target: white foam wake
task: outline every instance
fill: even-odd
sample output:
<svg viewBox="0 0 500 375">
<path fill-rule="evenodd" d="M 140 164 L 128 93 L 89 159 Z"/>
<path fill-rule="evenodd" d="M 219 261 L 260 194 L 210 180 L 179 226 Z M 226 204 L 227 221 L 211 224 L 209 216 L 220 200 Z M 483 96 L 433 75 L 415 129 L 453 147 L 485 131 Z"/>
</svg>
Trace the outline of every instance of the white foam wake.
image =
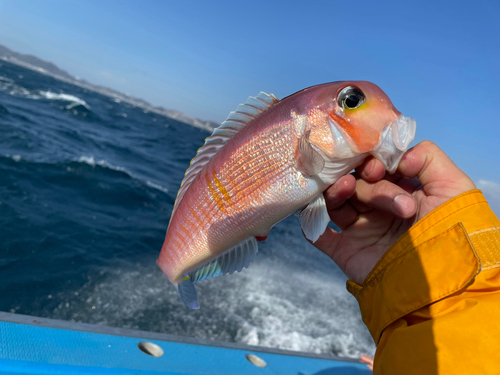
<svg viewBox="0 0 500 375">
<path fill-rule="evenodd" d="M 241 342 L 245 344 L 316 353 L 328 353 L 346 357 L 358 358 L 363 354 L 373 355 L 375 347 L 359 316 L 358 308 L 353 298 L 349 296 L 342 285 L 329 282 L 313 272 L 292 272 L 282 263 L 283 270 L 261 264 L 239 274 L 212 279 L 204 284 L 200 282 L 201 310 L 188 310 L 180 301 L 173 288 L 154 266 L 139 267 L 134 270 L 113 270 L 97 283 L 89 282 L 73 294 L 65 292 L 57 297 L 61 304 L 49 314 L 54 318 L 148 330 L 184 336 Z"/>
<path fill-rule="evenodd" d="M 337 355 L 356 358 L 364 354 L 373 354 L 374 348 L 367 336 L 367 332 L 361 321 L 356 303 L 352 297 L 346 292 L 343 284 L 327 281 L 322 274 L 306 270 L 290 272 L 287 266 L 277 268 L 265 262 L 249 272 L 239 284 L 239 296 L 235 296 L 237 306 L 248 306 L 249 313 L 240 315 L 242 319 L 235 339 L 246 344 L 317 353 L 333 353 Z"/>
</svg>

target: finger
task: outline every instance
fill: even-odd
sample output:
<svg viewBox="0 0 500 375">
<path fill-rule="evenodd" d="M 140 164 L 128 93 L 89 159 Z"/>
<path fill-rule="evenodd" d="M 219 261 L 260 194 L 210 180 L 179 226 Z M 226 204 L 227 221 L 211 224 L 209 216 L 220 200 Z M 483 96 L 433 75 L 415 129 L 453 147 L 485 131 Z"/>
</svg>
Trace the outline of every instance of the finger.
<svg viewBox="0 0 500 375">
<path fill-rule="evenodd" d="M 386 180 L 381 180 L 374 183 L 370 183 L 363 180 L 357 180 L 355 198 L 362 204 L 382 211 L 391 213 L 396 216 L 404 219 L 412 217 L 417 212 L 417 203 L 414 197 L 408 192 L 399 186 Z M 353 203 L 353 199 L 350 200 L 357 209 L 357 205 Z"/>
<path fill-rule="evenodd" d="M 364 162 L 359 166 L 355 170 L 358 176 L 367 181 L 377 181 L 383 178 L 385 174 L 385 169 L 382 163 L 378 160 L 371 156 L 366 158 Z"/>
<path fill-rule="evenodd" d="M 336 225 L 342 230 L 343 230 L 352 225 L 358 218 L 360 213 L 353 206 L 350 202 L 346 202 L 341 206 L 332 210 L 328 210 L 328 213 L 332 222 Z"/>
<path fill-rule="evenodd" d="M 365 181 L 374 182 L 381 180 L 383 178 L 395 183 L 401 179 L 401 175 L 396 173 L 392 174 L 387 173 L 381 161 L 372 157 L 368 157 L 363 164 L 355 169 L 355 175 L 356 177 L 364 179 Z"/>
<path fill-rule="evenodd" d="M 356 183 L 355 179 L 352 175 L 348 175 L 342 177 L 334 184 L 327 189 L 324 194 L 329 215 L 331 220 L 342 230 L 343 230 L 354 222 L 357 218 L 359 214 L 347 200 L 354 194 Z"/>
<path fill-rule="evenodd" d="M 328 211 L 337 209 L 343 205 L 354 193 L 356 186 L 356 179 L 351 175 L 347 175 L 342 177 L 338 180 L 325 191 L 324 195 Z"/>
<path fill-rule="evenodd" d="M 361 200 L 358 197 L 358 192 L 356 191 L 354 195 L 350 198 L 349 202 L 355 210 L 359 213 L 365 213 L 370 211 L 373 210 L 373 207 L 365 203 Z M 359 181 L 363 181 L 365 180 L 361 180 Z M 358 187 L 358 182 L 357 185 Z"/>
<path fill-rule="evenodd" d="M 398 167 L 398 173 L 407 178 L 412 178 L 417 177 L 423 185 L 431 189 L 434 188 L 439 195 L 449 194 L 453 196 L 476 188 L 474 184 L 470 178 L 454 164 L 452 160 L 436 145 L 429 141 L 423 141 L 408 151 L 403 157 Z"/>
<path fill-rule="evenodd" d="M 369 364 L 373 365 L 374 359 L 370 357 L 365 355 L 362 355 L 360 358 L 360 362 L 362 363 Z"/>
<path fill-rule="evenodd" d="M 373 371 L 373 368 L 374 362 L 373 358 L 366 356 L 361 356 L 360 358 L 360 362 L 366 364 L 367 364 L 368 369 Z"/>
<path fill-rule="evenodd" d="M 371 211 L 374 207 L 370 206 L 370 205 L 365 203 L 363 199 L 358 199 L 357 192 L 357 190 L 353 195 L 349 201 L 349 202 L 353 207 L 356 210 L 360 213 L 365 213 Z M 363 183 L 359 181 L 365 181 L 356 172 L 352 174 L 356 179 L 356 190 L 358 186 L 358 185 Z M 371 182 L 366 182 L 369 183 Z"/>
</svg>

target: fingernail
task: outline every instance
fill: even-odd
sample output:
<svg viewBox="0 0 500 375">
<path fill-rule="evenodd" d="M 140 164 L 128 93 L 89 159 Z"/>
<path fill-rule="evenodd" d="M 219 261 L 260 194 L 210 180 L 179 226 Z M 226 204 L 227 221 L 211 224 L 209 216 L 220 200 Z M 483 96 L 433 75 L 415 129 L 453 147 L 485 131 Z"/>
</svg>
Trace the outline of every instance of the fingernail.
<svg viewBox="0 0 500 375">
<path fill-rule="evenodd" d="M 406 195 L 399 195 L 394 198 L 394 208 L 397 213 L 402 217 L 406 218 L 409 217 L 415 212 L 416 208 L 416 204 L 415 200 L 411 197 Z"/>
</svg>

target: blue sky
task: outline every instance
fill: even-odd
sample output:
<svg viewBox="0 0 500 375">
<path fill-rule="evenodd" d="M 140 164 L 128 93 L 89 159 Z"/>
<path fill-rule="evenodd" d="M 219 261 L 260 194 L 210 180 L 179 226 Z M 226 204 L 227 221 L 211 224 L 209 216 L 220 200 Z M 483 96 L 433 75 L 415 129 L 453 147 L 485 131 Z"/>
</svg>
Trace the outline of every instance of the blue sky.
<svg viewBox="0 0 500 375">
<path fill-rule="evenodd" d="M 90 1 L 49 1 L 0 0 L 0 43 L 19 52 L 33 54 L 53 62 L 70 73 L 95 83 L 105 85 L 198 118 L 220 121 L 241 102 L 262 90 L 283 97 L 310 85 L 339 80 L 370 80 L 386 91 L 400 111 L 417 119 L 417 140 L 430 139 L 439 145 L 476 181 L 492 181 L 500 190 L 500 29 L 498 21 L 500 1 L 363 1 L 222 1 Z"/>
</svg>

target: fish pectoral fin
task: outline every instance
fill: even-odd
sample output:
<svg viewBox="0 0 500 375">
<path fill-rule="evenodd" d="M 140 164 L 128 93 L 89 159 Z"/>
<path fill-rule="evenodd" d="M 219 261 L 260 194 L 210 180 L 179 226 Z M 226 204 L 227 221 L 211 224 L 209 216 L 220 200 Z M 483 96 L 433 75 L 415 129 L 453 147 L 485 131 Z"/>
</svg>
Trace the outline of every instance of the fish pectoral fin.
<svg viewBox="0 0 500 375">
<path fill-rule="evenodd" d="M 323 194 L 319 194 L 312 202 L 301 211 L 299 216 L 302 229 L 307 239 L 308 239 L 314 243 L 325 231 L 330 220 L 327 209 L 325 200 Z"/>
<path fill-rule="evenodd" d="M 189 275 L 193 283 L 212 277 L 215 277 L 220 275 L 231 274 L 235 272 L 240 272 L 243 268 L 247 268 L 254 258 L 258 251 L 258 245 L 255 237 L 250 237 L 239 244 L 228 250 L 215 259 L 199 267 L 195 270 L 189 273 Z"/>
<path fill-rule="evenodd" d="M 197 300 L 197 293 L 193 282 L 188 275 L 182 279 L 180 283 L 174 284 L 178 295 L 182 301 L 185 305 L 192 309 L 200 309 Z"/>
<path fill-rule="evenodd" d="M 307 176 L 314 176 L 319 174 L 323 169 L 325 165 L 325 161 L 318 151 L 313 148 L 309 140 L 310 130 L 307 130 L 299 139 L 297 148 L 298 150 L 297 167 L 301 173 Z"/>
</svg>

